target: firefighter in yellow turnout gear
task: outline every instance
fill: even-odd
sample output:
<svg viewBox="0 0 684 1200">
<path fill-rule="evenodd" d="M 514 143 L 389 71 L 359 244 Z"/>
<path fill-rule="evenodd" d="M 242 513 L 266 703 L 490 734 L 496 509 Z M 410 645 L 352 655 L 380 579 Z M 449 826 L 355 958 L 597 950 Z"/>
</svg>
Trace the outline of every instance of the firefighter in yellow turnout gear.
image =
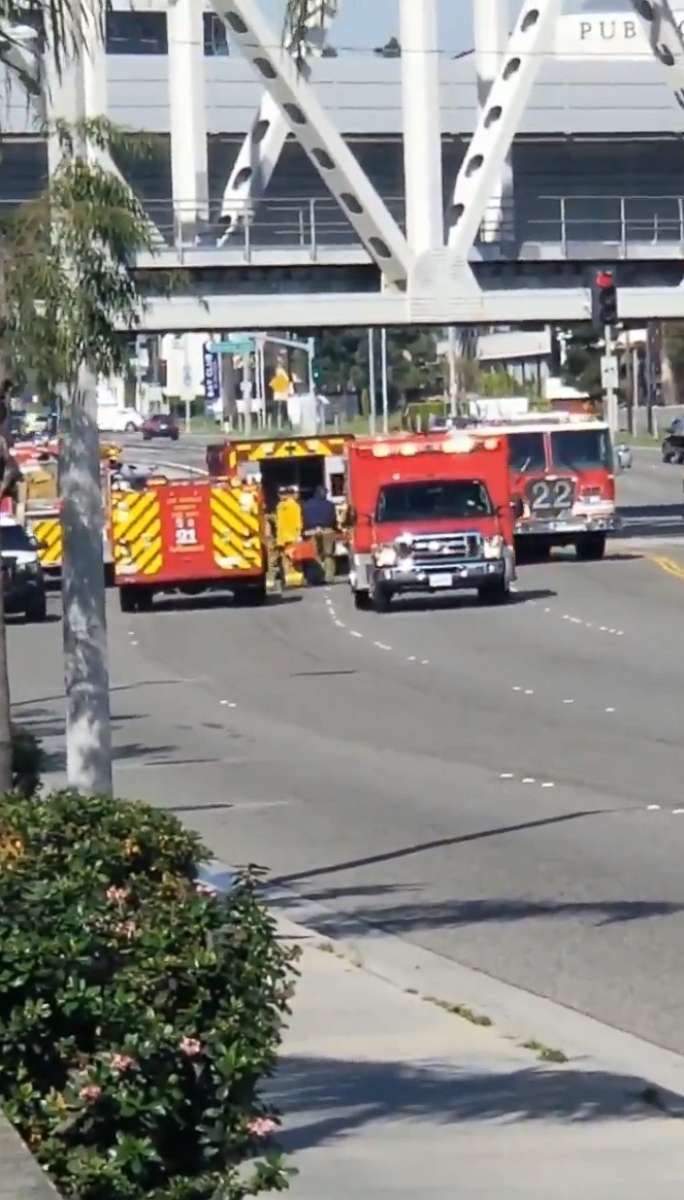
<svg viewBox="0 0 684 1200">
<path fill-rule="evenodd" d="M 302 581 L 301 575 L 295 568 L 289 551 L 290 547 L 300 540 L 303 528 L 303 519 L 297 488 L 280 488 L 279 498 L 275 513 L 275 538 L 282 579 L 285 585 L 299 585 Z"/>
</svg>

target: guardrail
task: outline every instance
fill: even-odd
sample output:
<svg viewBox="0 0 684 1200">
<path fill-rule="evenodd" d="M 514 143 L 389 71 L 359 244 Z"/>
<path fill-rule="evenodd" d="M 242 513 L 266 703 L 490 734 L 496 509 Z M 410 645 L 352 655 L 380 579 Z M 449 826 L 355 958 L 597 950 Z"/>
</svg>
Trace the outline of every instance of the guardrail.
<svg viewBox="0 0 684 1200">
<path fill-rule="evenodd" d="M 579 247 L 601 246 L 603 252 L 616 257 L 629 257 L 630 248 L 640 258 L 653 247 L 655 257 L 673 257 L 680 247 L 684 255 L 684 196 L 638 194 L 616 195 L 577 194 L 567 195 L 523 192 L 524 178 L 513 202 L 487 206 L 476 243 L 485 256 L 488 249 L 506 259 L 526 258 L 529 244 L 552 247 L 563 258 L 583 257 Z M 143 199 L 144 209 L 158 230 L 162 246 L 182 256 L 192 250 L 237 252 L 245 264 L 250 262 L 255 251 L 284 251 L 314 264 L 324 250 L 360 249 L 359 239 L 334 197 L 293 195 L 234 201 L 225 206 L 222 196 L 212 197 L 202 212 L 189 202 L 166 199 Z M 400 228 L 405 229 L 405 202 L 402 196 L 382 197 Z M 18 201 L 0 200 L 0 213 L 17 208 Z"/>
<path fill-rule="evenodd" d="M 684 195 L 583 195 L 540 195 L 533 203 L 533 215 L 519 214 L 518 239 L 559 244 L 564 257 L 572 257 L 570 247 L 579 243 L 600 243 L 618 248 L 626 256 L 631 245 L 658 247 L 684 245 Z M 543 213 L 545 207 L 548 211 L 548 216 Z"/>
</svg>

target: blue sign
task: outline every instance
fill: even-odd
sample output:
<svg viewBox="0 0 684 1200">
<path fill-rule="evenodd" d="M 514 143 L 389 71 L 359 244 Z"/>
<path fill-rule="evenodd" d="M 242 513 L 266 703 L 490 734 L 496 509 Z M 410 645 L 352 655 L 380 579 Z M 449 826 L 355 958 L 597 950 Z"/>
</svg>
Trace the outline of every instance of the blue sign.
<svg viewBox="0 0 684 1200">
<path fill-rule="evenodd" d="M 220 363 L 219 358 L 213 349 L 213 343 L 208 342 L 203 345 L 203 370 L 205 395 L 207 402 L 215 402 L 221 398 Z"/>
</svg>

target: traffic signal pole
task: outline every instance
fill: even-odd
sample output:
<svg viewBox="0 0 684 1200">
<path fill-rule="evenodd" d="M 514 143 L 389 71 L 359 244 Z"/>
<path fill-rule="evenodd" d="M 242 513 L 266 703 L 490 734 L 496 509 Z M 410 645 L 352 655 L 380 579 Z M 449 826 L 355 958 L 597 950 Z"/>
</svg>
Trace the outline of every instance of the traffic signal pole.
<svg viewBox="0 0 684 1200">
<path fill-rule="evenodd" d="M 613 435 L 617 435 L 619 423 L 618 390 L 616 385 L 617 373 L 617 359 L 613 337 L 613 330 L 611 325 L 606 325 L 604 329 L 604 336 L 605 348 L 602 366 L 605 418 Z"/>
</svg>

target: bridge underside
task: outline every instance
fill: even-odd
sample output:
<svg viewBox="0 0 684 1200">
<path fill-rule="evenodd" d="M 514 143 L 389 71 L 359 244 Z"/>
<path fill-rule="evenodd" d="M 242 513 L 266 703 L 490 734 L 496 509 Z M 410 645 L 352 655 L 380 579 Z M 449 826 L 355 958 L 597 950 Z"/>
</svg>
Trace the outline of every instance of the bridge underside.
<svg viewBox="0 0 684 1200">
<path fill-rule="evenodd" d="M 586 321 L 590 318 L 589 266 L 585 263 L 481 263 L 466 267 L 445 251 L 419 257 L 405 291 L 382 289 L 378 269 L 371 264 L 227 269 L 203 268 L 185 270 L 181 286 L 170 299 L 160 284 L 164 273 L 157 270 L 140 271 L 137 278 L 146 300 L 140 326 L 147 332 L 268 328 L 288 328 L 294 323 L 302 329 L 354 326 L 531 324 Z M 684 319 L 684 261 L 665 263 L 622 263 L 619 273 L 619 318 L 626 323 L 649 319 Z"/>
</svg>

